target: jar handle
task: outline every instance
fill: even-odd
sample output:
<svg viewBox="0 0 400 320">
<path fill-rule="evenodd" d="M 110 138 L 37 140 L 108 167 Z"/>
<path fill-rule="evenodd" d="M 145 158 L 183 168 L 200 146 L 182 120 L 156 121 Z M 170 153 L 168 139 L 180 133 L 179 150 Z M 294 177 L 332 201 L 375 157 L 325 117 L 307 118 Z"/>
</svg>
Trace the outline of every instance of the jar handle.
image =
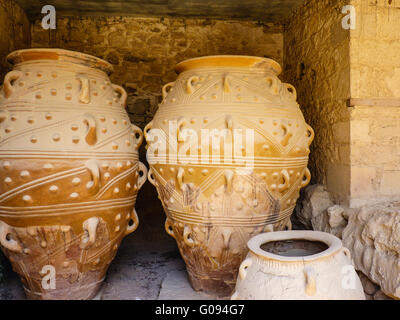
<svg viewBox="0 0 400 320">
<path fill-rule="evenodd" d="M 306 283 L 305 293 L 309 296 L 314 296 L 316 293 L 316 273 L 314 269 L 310 266 L 309 266 L 304 269 L 304 271 Z"/>
<path fill-rule="evenodd" d="M 84 104 L 88 104 L 91 102 L 90 89 L 89 79 L 85 77 L 79 77 L 80 85 L 80 93 L 79 102 L 83 103 Z"/>
<path fill-rule="evenodd" d="M 133 209 L 132 213 L 132 217 L 129 221 L 129 222 L 133 221 L 132 225 L 128 225 L 126 229 L 125 236 L 126 236 L 132 233 L 138 228 L 139 224 L 139 219 L 137 213 L 135 209 Z"/>
<path fill-rule="evenodd" d="M 184 241 L 190 248 L 194 247 L 195 243 L 193 239 L 191 237 L 192 231 L 190 227 L 186 225 L 185 225 L 184 229 L 184 233 L 183 235 Z"/>
<path fill-rule="evenodd" d="M 153 120 L 149 122 L 145 127 L 143 131 L 144 136 L 146 140 L 147 142 L 148 140 L 148 134 L 149 132 L 152 128 L 153 124 Z"/>
<path fill-rule="evenodd" d="M 308 145 L 309 147 L 314 139 L 315 135 L 315 133 L 313 129 L 310 125 L 307 125 L 307 137 L 309 138 L 308 143 Z"/>
<path fill-rule="evenodd" d="M 185 172 L 183 168 L 179 168 L 177 175 L 178 188 L 179 187 L 182 191 L 183 189 L 183 180 L 184 174 Z"/>
<path fill-rule="evenodd" d="M 22 252 L 22 248 L 21 247 L 16 240 L 12 239 L 9 239 L 8 236 L 11 232 L 11 227 L 7 224 L 4 222 L 0 221 L 0 244 L 5 248 L 11 251 L 16 253 L 20 253 Z"/>
<path fill-rule="evenodd" d="M 308 185 L 311 180 L 311 174 L 308 168 L 305 168 L 305 170 L 301 184 L 301 186 L 302 188 Z"/>
<path fill-rule="evenodd" d="M 146 167 L 143 163 L 139 161 L 139 172 L 142 172 L 142 175 L 139 174 L 138 183 L 138 189 L 140 189 L 143 185 L 147 179 L 148 171 Z"/>
<path fill-rule="evenodd" d="M 294 86 L 290 84 L 286 83 L 284 85 L 286 89 L 292 96 L 295 101 L 297 101 L 297 92 Z"/>
<path fill-rule="evenodd" d="M 281 171 L 282 176 L 284 180 L 284 183 L 278 186 L 279 192 L 283 192 L 289 188 L 290 178 L 290 176 L 287 170 L 285 169 Z"/>
<path fill-rule="evenodd" d="M 157 186 L 156 181 L 154 177 L 154 175 L 152 170 L 151 167 L 148 171 L 148 172 L 147 176 L 148 180 L 152 185 Z"/>
<path fill-rule="evenodd" d="M 278 95 L 279 94 L 278 79 L 274 77 L 270 76 L 266 78 L 266 81 L 269 87 L 274 95 Z"/>
<path fill-rule="evenodd" d="M 345 247 L 343 247 L 343 252 L 350 260 L 351 258 L 351 253 L 349 249 Z"/>
<path fill-rule="evenodd" d="M 192 76 L 187 80 L 186 85 L 186 90 L 187 94 L 189 94 L 193 93 L 193 82 L 195 82 L 199 80 L 200 79 L 196 76 Z"/>
<path fill-rule="evenodd" d="M 136 125 L 132 124 L 132 129 L 135 135 L 136 138 L 136 135 L 139 135 L 139 139 L 138 137 L 135 145 L 136 150 L 137 148 L 138 150 L 141 145 L 143 141 L 143 134 L 142 130 L 138 127 Z"/>
<path fill-rule="evenodd" d="M 93 115 L 88 113 L 87 112 L 84 116 L 84 120 L 83 121 L 86 126 L 87 126 L 87 130 L 85 140 L 88 144 L 88 145 L 92 145 L 96 144 L 97 140 L 96 125 L 97 127 L 96 121 Z"/>
<path fill-rule="evenodd" d="M 9 98 L 13 93 L 15 89 L 14 88 L 12 84 L 12 81 L 16 81 L 17 80 L 23 76 L 23 72 L 17 70 L 13 70 L 6 75 L 4 79 L 4 90 L 5 98 Z"/>
<path fill-rule="evenodd" d="M 168 234 L 172 237 L 176 239 L 172 226 L 172 223 L 170 219 L 168 217 L 165 222 L 165 229 Z"/>
<path fill-rule="evenodd" d="M 174 86 L 175 82 L 170 82 L 163 86 L 162 91 L 162 97 L 164 101 L 165 99 L 166 98 L 168 93 L 169 93 L 168 88 L 172 88 Z"/>
<path fill-rule="evenodd" d="M 120 96 L 119 100 L 123 107 L 124 106 L 126 105 L 127 98 L 127 94 L 124 88 L 118 85 L 114 84 L 112 84 L 112 87 L 114 91 L 120 94 Z"/>
<path fill-rule="evenodd" d="M 87 189 L 91 190 L 91 193 L 97 193 L 98 190 L 100 185 L 100 170 L 96 161 L 97 160 L 92 159 L 87 161 L 85 165 L 86 167 L 89 171 L 91 175 L 92 180 L 88 182 L 86 186 L 88 188 Z"/>
<path fill-rule="evenodd" d="M 241 280 L 244 280 L 247 274 L 247 270 L 252 264 L 252 259 L 250 258 L 246 258 L 241 264 L 239 270 L 239 276 Z"/>
<path fill-rule="evenodd" d="M 101 220 L 97 217 L 92 217 L 84 221 L 83 225 L 83 229 L 87 231 L 89 239 L 88 240 L 88 245 L 92 245 L 94 244 L 96 240 L 97 228 L 100 221 Z"/>
</svg>

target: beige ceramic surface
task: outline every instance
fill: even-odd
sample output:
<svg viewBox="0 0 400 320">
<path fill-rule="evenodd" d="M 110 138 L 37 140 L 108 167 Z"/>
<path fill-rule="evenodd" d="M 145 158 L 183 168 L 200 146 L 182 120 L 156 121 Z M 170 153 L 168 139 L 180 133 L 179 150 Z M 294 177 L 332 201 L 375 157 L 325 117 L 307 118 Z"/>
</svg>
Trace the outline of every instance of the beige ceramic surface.
<svg viewBox="0 0 400 320">
<path fill-rule="evenodd" d="M 261 234 L 252 238 L 248 243 L 249 252 L 246 258 L 241 264 L 234 294 L 232 296 L 232 300 L 353 300 L 364 300 L 365 296 L 361 282 L 353 266 L 349 250 L 342 246 L 340 239 L 330 234 L 316 231 L 283 231 Z M 307 240 L 313 242 L 321 242 L 327 245 L 327 249 L 321 252 L 310 255 L 300 256 L 285 256 L 283 249 L 281 254 L 276 254 L 260 249 L 263 245 L 273 242 L 285 241 L 288 240 Z M 288 251 L 292 248 L 287 245 Z"/>
<path fill-rule="evenodd" d="M 87 299 L 93 297 L 99 287 L 123 237 L 135 230 L 138 225 L 138 218 L 134 208 L 137 192 L 145 181 L 147 173 L 144 165 L 138 161 L 138 148 L 142 141 L 141 130 L 130 123 L 129 118 L 125 111 L 126 93 L 122 87 L 110 83 L 108 75 L 113 69 L 107 62 L 85 54 L 57 49 L 32 49 L 14 52 L 7 58 L 14 66 L 12 71 L 6 75 L 0 97 L 0 239 L 2 249 L 11 262 L 15 271 L 20 275 L 28 297 L 32 299 Z M 56 280 L 56 289 L 43 289 L 42 280 L 49 272 L 46 266 L 54 266 Z"/>
<path fill-rule="evenodd" d="M 290 218 L 301 188 L 309 184 L 310 176 L 307 166 L 310 145 L 314 136 L 312 128 L 306 124 L 296 101 L 296 89 L 290 85 L 283 83 L 277 78 L 281 70 L 278 63 L 269 59 L 245 56 L 212 56 L 188 60 L 177 65 L 176 71 L 180 74 L 175 82 L 167 84 L 163 89 L 164 98 L 153 120 L 147 126 L 144 131 L 148 144 L 148 159 L 150 164 L 149 179 L 156 186 L 167 216 L 166 231 L 176 239 L 187 268 L 192 285 L 195 289 L 229 296 L 234 288 L 239 265 L 247 253 L 246 243 L 253 236 L 262 232 L 290 228 Z M 237 162 L 216 164 L 211 161 L 199 162 L 200 157 L 213 152 L 211 142 L 209 149 L 197 149 L 195 157 L 199 161 L 171 163 L 169 156 L 177 152 L 181 154 L 186 146 L 182 137 L 184 129 L 193 129 L 200 138 L 202 129 L 227 130 L 227 145 L 234 145 L 234 129 L 254 130 L 254 154 L 246 154 L 246 150 L 241 153 L 242 157 L 253 157 L 255 167 L 244 171 L 244 165 Z M 171 149 L 167 144 L 166 152 L 153 153 L 155 144 L 159 142 L 171 142 Z M 176 135 L 169 139 L 170 121 L 177 121 Z M 153 129 L 159 129 L 162 133 L 159 141 L 151 134 Z M 224 144 L 219 151 L 224 154 Z"/>
</svg>

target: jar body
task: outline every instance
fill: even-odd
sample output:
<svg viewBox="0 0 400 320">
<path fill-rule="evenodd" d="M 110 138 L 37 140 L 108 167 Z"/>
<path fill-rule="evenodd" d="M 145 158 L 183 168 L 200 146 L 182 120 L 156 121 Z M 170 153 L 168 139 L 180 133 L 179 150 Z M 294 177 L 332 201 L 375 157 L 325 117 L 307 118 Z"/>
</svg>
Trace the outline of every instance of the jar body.
<svg viewBox="0 0 400 320">
<path fill-rule="evenodd" d="M 15 271 L 20 275 L 29 299 L 90 299 L 95 295 L 124 236 L 134 231 L 138 224 L 138 218 L 134 208 L 137 191 L 145 180 L 145 176 L 139 178 L 139 172 L 146 173 L 146 168 L 138 160 L 138 148 L 141 142 L 141 130 L 132 124 L 125 110 L 126 94 L 123 88 L 111 83 L 106 72 L 108 64 L 102 60 L 75 52 L 55 49 L 33 49 L 17 51 L 11 54 L 9 59 L 15 64 L 13 71 L 6 75 L 0 101 L 0 172 L 3 181 L 0 186 L 0 233 L 2 249 L 11 262 Z M 46 285 L 42 279 L 47 276 Z"/>
<path fill-rule="evenodd" d="M 182 255 L 186 263 L 191 283 L 195 289 L 226 296 L 231 294 L 234 287 L 239 265 L 247 253 L 246 244 L 251 237 L 262 232 L 290 228 L 290 216 L 294 208 L 300 188 L 308 184 L 310 177 L 307 167 L 309 147 L 313 138 L 312 129 L 305 122 L 296 100 L 296 93 L 292 86 L 281 83 L 277 76 L 279 65 L 272 60 L 253 57 L 226 56 L 192 59 L 177 67 L 181 72 L 175 82 L 166 85 L 163 89 L 164 99 L 154 117 L 145 129 L 145 134 L 148 144 L 147 158 L 150 164 L 149 179 L 156 187 L 167 216 L 166 231 L 176 239 Z"/>
</svg>

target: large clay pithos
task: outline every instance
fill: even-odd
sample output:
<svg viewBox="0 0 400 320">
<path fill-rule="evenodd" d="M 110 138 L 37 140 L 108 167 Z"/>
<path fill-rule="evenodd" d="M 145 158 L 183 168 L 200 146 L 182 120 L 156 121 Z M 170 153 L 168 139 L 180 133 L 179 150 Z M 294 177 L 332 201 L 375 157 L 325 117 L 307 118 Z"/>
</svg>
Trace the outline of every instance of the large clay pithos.
<svg viewBox="0 0 400 320">
<path fill-rule="evenodd" d="M 234 288 L 238 269 L 247 252 L 246 244 L 251 237 L 259 233 L 290 228 L 290 217 L 301 189 L 310 182 L 310 173 L 307 168 L 309 148 L 314 136 L 312 128 L 307 125 L 296 101 L 296 91 L 293 86 L 281 82 L 278 78 L 281 68 L 278 63 L 270 59 L 244 56 L 213 56 L 187 60 L 177 65 L 176 70 L 179 75 L 176 81 L 163 87 L 163 100 L 152 121 L 146 126 L 144 133 L 148 143 L 147 158 L 150 164 L 149 179 L 156 187 L 167 216 L 165 226 L 168 233 L 176 239 L 181 253 L 185 261 L 192 286 L 196 289 L 224 296 L 230 295 Z"/>
<path fill-rule="evenodd" d="M 232 300 L 366 300 L 361 282 L 354 268 L 349 250 L 343 246 L 340 239 L 330 234 L 316 231 L 283 231 L 257 235 L 248 242 L 249 253 L 240 266 L 235 293 L 231 296 Z"/>
<path fill-rule="evenodd" d="M 6 75 L 0 98 L 0 243 L 3 251 L 22 280 L 28 299 L 90 299 L 96 294 L 123 238 L 138 227 L 138 218 L 134 208 L 137 192 L 146 180 L 147 171 L 144 165 L 138 161 L 138 149 L 142 141 L 141 129 L 131 124 L 124 108 L 127 96 L 123 88 L 110 82 L 108 76 L 112 71 L 111 65 L 102 60 L 85 54 L 57 49 L 31 49 L 12 52 L 8 58 L 14 69 Z"/>
</svg>

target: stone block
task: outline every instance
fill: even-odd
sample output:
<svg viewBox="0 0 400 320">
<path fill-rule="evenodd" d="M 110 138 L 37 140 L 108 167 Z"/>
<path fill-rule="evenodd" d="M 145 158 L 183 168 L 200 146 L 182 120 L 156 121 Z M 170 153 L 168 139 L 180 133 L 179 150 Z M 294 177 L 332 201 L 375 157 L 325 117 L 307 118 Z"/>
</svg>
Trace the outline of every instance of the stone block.
<svg viewBox="0 0 400 320">
<path fill-rule="evenodd" d="M 383 174 L 380 185 L 380 192 L 384 195 L 398 195 L 400 199 L 400 170 L 398 171 L 385 171 Z"/>
<path fill-rule="evenodd" d="M 375 196 L 375 192 L 374 185 L 376 183 L 377 175 L 377 169 L 373 167 L 351 167 L 350 194 L 351 197 L 355 197 L 357 198 L 362 197 L 367 198 L 371 196 Z"/>
</svg>

